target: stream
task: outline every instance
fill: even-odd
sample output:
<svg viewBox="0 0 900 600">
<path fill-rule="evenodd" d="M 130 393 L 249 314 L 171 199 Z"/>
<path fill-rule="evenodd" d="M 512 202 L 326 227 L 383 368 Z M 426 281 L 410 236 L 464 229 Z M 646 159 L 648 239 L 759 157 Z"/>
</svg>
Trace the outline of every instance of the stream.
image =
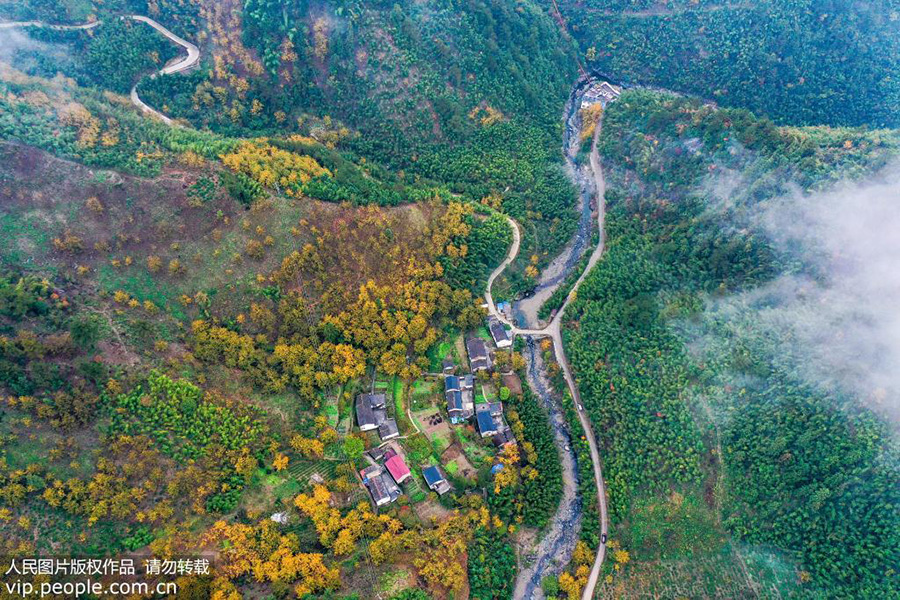
<svg viewBox="0 0 900 600">
<path fill-rule="evenodd" d="M 542 272 L 531 296 L 513 302 L 513 316 L 518 326 L 530 328 L 535 328 L 541 325 L 537 316 L 540 308 L 578 264 L 590 245 L 593 226 L 592 214 L 594 207 L 591 201 L 595 193 L 592 177 L 588 172 L 589 166 L 576 164 L 576 158 L 581 147 L 580 138 L 581 132 L 579 110 L 583 94 L 594 80 L 590 79 L 582 79 L 574 86 L 566 105 L 564 112 L 563 152 L 566 174 L 578 190 L 578 204 L 579 218 L 575 233 L 562 251 Z"/>
<path fill-rule="evenodd" d="M 562 473 L 563 491 L 559 508 L 548 526 L 546 534 L 526 556 L 521 557 L 514 598 L 519 599 L 543 599 L 544 595 L 541 586 L 541 580 L 548 575 L 559 575 L 569 563 L 579 536 L 583 512 L 581 498 L 578 493 L 578 470 L 576 454 L 572 447 L 570 432 L 564 413 L 557 397 L 551 391 L 540 349 L 533 338 L 529 336 L 525 352 L 527 381 L 548 415 L 560 458 Z"/>
<path fill-rule="evenodd" d="M 579 493 L 577 455 L 572 446 L 569 427 L 558 395 L 552 392 L 541 351 L 533 335 L 527 335 L 524 353 L 528 383 L 548 416 L 561 462 L 563 487 L 560 505 L 541 538 L 531 544 L 523 543 L 519 550 L 519 565 L 514 596 L 516 600 L 544 599 L 541 581 L 545 576 L 561 574 L 570 561 L 580 533 L 583 513 L 583 503 Z M 563 150 L 567 175 L 578 189 L 579 219 L 576 231 L 567 245 L 543 272 L 534 294 L 513 304 L 514 318 L 519 326 L 538 327 L 537 311 L 578 264 L 590 245 L 593 223 L 593 210 L 592 201 L 598 189 L 589 164 L 579 166 L 575 160 L 580 148 L 581 125 L 578 113 L 582 97 L 593 80 L 587 79 L 578 82 L 572 90 L 564 112 Z"/>
</svg>

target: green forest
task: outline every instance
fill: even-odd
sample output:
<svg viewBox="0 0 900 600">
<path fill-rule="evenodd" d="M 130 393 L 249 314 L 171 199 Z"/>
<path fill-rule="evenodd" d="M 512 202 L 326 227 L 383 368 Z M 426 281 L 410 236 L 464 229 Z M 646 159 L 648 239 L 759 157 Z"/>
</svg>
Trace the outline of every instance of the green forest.
<svg viewBox="0 0 900 600">
<path fill-rule="evenodd" d="M 587 406 L 600 433 L 613 520 L 633 544 L 642 527 L 662 527 L 646 509 L 647 498 L 664 499 L 675 491 L 686 499 L 706 496 L 707 504 L 679 533 L 693 526 L 713 539 L 651 541 L 630 549 L 646 560 L 656 556 L 676 558 L 679 545 L 691 555 L 720 551 L 725 532 L 748 544 L 767 544 L 784 551 L 801 566 L 801 590 L 813 597 L 889 597 L 898 590 L 893 566 L 898 558 L 897 449 L 888 430 L 851 399 L 836 399 L 773 365 L 773 346 L 761 336 L 751 348 L 719 348 L 698 360 L 690 355 L 679 323 L 702 319 L 704 302 L 764 284 L 796 264 L 778 251 L 754 228 L 724 228 L 723 221 L 744 225 L 751 206 L 797 183 L 811 189 L 829 180 L 879 167 L 893 152 L 897 138 L 857 130 L 853 146 L 799 130 L 781 129 L 742 110 L 717 110 L 693 100 L 638 90 L 623 95 L 606 113 L 600 148 L 615 185 L 607 192 L 607 254 L 579 290 L 567 332 L 567 344 Z M 736 169 L 756 177 L 757 185 L 741 194 L 725 213 L 710 210 L 703 182 L 712 169 Z M 701 140 L 694 152 L 684 152 L 685 140 Z M 728 151 L 738 141 L 750 151 L 739 154 Z M 710 524 L 720 509 L 723 532 Z M 721 425 L 708 413 L 729 415 Z M 713 328 L 709 335 L 728 335 Z M 721 460 L 722 475 L 714 475 Z"/>
<path fill-rule="evenodd" d="M 794 239 L 778 239 L 767 222 L 772 205 L 886 177 L 899 154 L 900 8 L 896 1 L 722 0 L 239 0 L 0 0 L 0 554 L 5 560 L 51 556 L 216 556 L 212 574 L 151 579 L 178 584 L 171 598 L 506 599 L 540 591 L 550 600 L 581 599 L 601 547 L 604 551 L 595 598 L 693 597 L 890 598 L 900 595 L 900 454 L 895 427 L 855 391 L 811 380 L 800 336 L 763 318 L 780 307 L 765 293 L 787 277 L 823 286 L 829 276 Z M 519 226 L 521 246 L 488 295 L 513 304 L 502 319 L 526 326 L 516 301 L 536 294 L 555 257 L 584 241 L 529 324 L 508 348 L 500 342 L 485 286 L 514 243 L 509 218 Z M 579 231 L 577 197 L 591 177 L 593 128 L 606 189 L 602 229 Z M 159 75 L 186 52 L 166 30 L 200 48 L 200 61 L 185 71 Z M 610 103 L 590 104 L 588 76 L 617 85 Z M 591 452 L 597 441 L 608 515 L 601 511 Z M 570 436 L 558 442 L 548 411 L 555 404 Z M 468 418 L 454 405 L 453 384 L 470 403 Z M 563 140 L 577 136 L 573 162 L 564 160 Z M 604 252 L 579 285 L 597 243 Z M 475 366 L 478 343 L 486 347 L 488 367 Z M 564 374 L 569 362 L 580 394 L 572 394 Z M 882 406 L 894 400 L 881 388 L 870 393 Z M 563 348 L 552 344 L 553 325 L 560 324 Z M 533 582 L 522 575 L 538 564 L 542 570 Z"/>
<path fill-rule="evenodd" d="M 581 46 L 588 66 L 611 78 L 625 83 L 653 85 L 693 94 L 725 106 L 745 108 L 769 116 L 779 123 L 801 125 L 897 126 L 894 108 L 900 96 L 898 51 L 900 22 L 897 18 L 898 3 L 892 1 L 865 3 L 842 0 L 819 2 L 808 0 L 763 0 L 755 2 L 733 2 L 718 0 L 652 2 L 562 0 L 559 6 Z"/>
</svg>

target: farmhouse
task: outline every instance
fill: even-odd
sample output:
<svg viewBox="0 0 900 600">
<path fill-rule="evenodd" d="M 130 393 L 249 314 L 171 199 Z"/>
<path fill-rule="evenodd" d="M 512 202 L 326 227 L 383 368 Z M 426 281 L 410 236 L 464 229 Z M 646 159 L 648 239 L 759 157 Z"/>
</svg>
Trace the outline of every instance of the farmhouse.
<svg viewBox="0 0 900 600">
<path fill-rule="evenodd" d="M 474 378 L 470 375 L 459 377 L 452 375 L 445 377 L 444 381 L 445 385 L 445 396 L 447 403 L 448 414 L 452 423 L 459 423 L 468 420 L 474 413 Z"/>
<path fill-rule="evenodd" d="M 445 494 L 446 492 L 450 491 L 451 487 L 438 467 L 434 466 L 429 466 L 423 470 L 423 475 L 429 488 L 441 495 Z"/>
<path fill-rule="evenodd" d="M 411 474 L 409 469 L 400 455 L 394 454 L 384 462 L 384 466 L 397 484 L 401 483 L 411 476 Z"/>
<path fill-rule="evenodd" d="M 399 429 L 396 420 L 392 418 L 386 418 L 378 428 L 379 438 L 384 441 L 398 437 L 399 437 Z"/>
<path fill-rule="evenodd" d="M 513 435 L 509 427 L 504 418 L 503 411 L 503 406 L 501 402 L 488 402 L 476 404 L 476 422 L 480 434 L 482 438 L 491 437 L 494 444 L 501 447 L 511 443 L 516 443 Z"/>
<path fill-rule="evenodd" d="M 387 419 L 386 410 L 386 399 L 385 394 L 366 393 L 357 396 L 355 406 L 356 410 L 357 422 L 361 431 L 369 431 L 377 428 Z"/>
<path fill-rule="evenodd" d="M 480 338 L 469 338 L 466 342 L 466 347 L 469 358 L 470 368 L 473 373 L 482 370 L 490 369 L 491 363 L 485 342 Z"/>
<path fill-rule="evenodd" d="M 360 475 L 364 484 L 369 491 L 376 506 L 379 507 L 392 502 L 396 500 L 402 493 L 400 489 L 388 475 L 380 465 L 371 465 L 360 471 Z"/>
<path fill-rule="evenodd" d="M 473 392 L 474 388 L 474 376 L 470 373 L 460 377 L 460 385 L 463 392 L 470 391 L 468 392 Z"/>
<path fill-rule="evenodd" d="M 451 423 L 459 423 L 465 421 L 467 417 L 466 416 L 463 407 L 462 394 L 459 389 L 445 391 L 445 395 L 447 402 L 447 408 Z"/>
<path fill-rule="evenodd" d="M 506 329 L 498 319 L 494 317 L 490 317 L 487 322 L 488 327 L 495 344 L 498 349 L 504 349 L 512 346 L 512 341 Z"/>
<path fill-rule="evenodd" d="M 366 393 L 357 396 L 355 407 L 358 425 L 362 432 L 377 429 L 381 440 L 389 440 L 399 436 L 399 430 L 396 420 L 387 416 L 386 401 L 386 395 L 382 393 Z"/>
<path fill-rule="evenodd" d="M 378 462 L 382 460 L 385 454 L 385 449 L 378 447 L 373 447 L 365 453 L 374 461 Z"/>
<path fill-rule="evenodd" d="M 476 422 L 480 433 L 483 438 L 495 435 L 500 432 L 495 420 L 492 416 L 489 411 L 480 411 L 476 413 Z"/>
</svg>

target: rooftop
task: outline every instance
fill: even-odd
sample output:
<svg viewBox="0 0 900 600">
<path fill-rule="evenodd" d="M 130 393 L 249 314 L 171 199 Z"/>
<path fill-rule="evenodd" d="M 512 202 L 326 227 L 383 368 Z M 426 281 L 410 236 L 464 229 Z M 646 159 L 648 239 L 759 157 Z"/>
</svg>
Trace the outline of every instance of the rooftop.
<svg viewBox="0 0 900 600">
<path fill-rule="evenodd" d="M 488 326 L 492 337 L 495 343 L 499 347 L 510 346 L 511 342 L 507 331 L 497 318 L 490 318 L 488 321 Z"/>
<path fill-rule="evenodd" d="M 368 393 L 364 394 L 361 394 L 362 397 L 367 399 L 372 407 L 373 408 L 384 408 L 386 403 L 386 395 L 383 393 Z"/>
<path fill-rule="evenodd" d="M 423 475 L 426 481 L 429 486 L 435 485 L 439 482 L 445 480 L 439 469 L 435 466 L 429 466 L 423 470 Z"/>
<path fill-rule="evenodd" d="M 396 419 L 388 418 L 378 427 L 378 432 L 381 439 L 386 440 L 399 436 L 399 431 Z"/>
<path fill-rule="evenodd" d="M 505 429 L 497 433 L 492 436 L 492 441 L 496 447 L 502 447 L 508 444 L 517 444 L 517 441 L 511 429 Z"/>
<path fill-rule="evenodd" d="M 477 338 L 469 338 L 466 342 L 467 353 L 469 357 L 471 370 L 475 371 L 490 368 L 490 359 L 484 339 Z"/>
<path fill-rule="evenodd" d="M 461 383 L 461 389 L 465 390 L 469 390 L 474 389 L 474 375 L 469 374 L 462 376 Z"/>
<path fill-rule="evenodd" d="M 384 449 L 378 447 L 374 447 L 367 451 L 367 453 L 372 459 L 376 461 L 380 461 L 384 457 L 385 453 Z"/>
<path fill-rule="evenodd" d="M 461 411 L 464 407 L 462 395 L 462 392 L 458 390 L 454 390 L 446 392 L 446 397 L 447 401 L 448 411 Z"/>
<path fill-rule="evenodd" d="M 478 358 L 488 358 L 487 349 L 483 339 L 475 337 L 476 338 L 469 338 L 466 342 L 466 346 L 468 354 L 471 360 L 474 360 Z"/>
<path fill-rule="evenodd" d="M 423 475 L 429 487 L 442 495 L 452 489 L 437 466 L 430 466 L 423 470 Z"/>
<path fill-rule="evenodd" d="M 386 418 L 385 405 L 385 394 L 361 394 L 357 396 L 355 406 L 358 424 L 361 429 L 372 429 L 382 424 Z"/>
<path fill-rule="evenodd" d="M 380 475 L 370 478 L 367 483 L 367 486 L 377 506 L 383 505 L 392 501 L 391 495 L 388 490 L 385 484 L 385 478 Z"/>
<path fill-rule="evenodd" d="M 368 479 L 378 475 L 382 472 L 382 468 L 378 465 L 369 465 L 360 471 L 361 478 L 365 481 Z"/>
<path fill-rule="evenodd" d="M 399 455 L 394 455 L 385 461 L 385 467 L 394 479 L 395 481 L 400 482 L 410 475 L 410 471 L 409 469 L 403 460 Z"/>
<path fill-rule="evenodd" d="M 476 413 L 476 418 L 479 431 L 482 435 L 488 435 L 496 433 L 498 430 L 493 417 L 489 411 L 481 411 Z"/>
<path fill-rule="evenodd" d="M 356 399 L 356 410 L 357 422 L 360 427 L 370 427 L 376 425 L 376 421 L 372 407 L 366 395 L 358 395 Z"/>
</svg>

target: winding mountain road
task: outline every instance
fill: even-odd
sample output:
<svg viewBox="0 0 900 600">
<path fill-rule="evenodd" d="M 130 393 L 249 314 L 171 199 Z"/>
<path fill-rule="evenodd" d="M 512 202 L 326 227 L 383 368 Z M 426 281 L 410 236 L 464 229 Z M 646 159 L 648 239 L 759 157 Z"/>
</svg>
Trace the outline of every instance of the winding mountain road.
<svg viewBox="0 0 900 600">
<path fill-rule="evenodd" d="M 200 52 L 199 47 L 175 34 L 152 18 L 140 15 L 128 15 L 127 18 L 144 23 L 155 29 L 164 36 L 187 51 L 187 55 L 173 63 L 152 74 L 151 77 L 172 74 L 185 71 L 196 65 L 200 59 Z M 35 21 L 0 22 L 0 29 L 36 27 L 60 31 L 85 30 L 91 29 L 101 25 L 102 21 L 98 20 L 86 23 L 69 25 L 53 24 Z M 130 98 L 133 104 L 144 113 L 156 117 L 168 125 L 178 126 L 173 120 L 145 103 L 139 96 L 137 90 L 137 82 L 130 91 Z"/>
<path fill-rule="evenodd" d="M 129 18 L 148 24 L 170 40 L 186 49 L 188 54 L 178 62 L 168 65 L 151 76 L 151 78 L 161 75 L 167 75 L 185 71 L 191 68 L 200 61 L 200 52 L 198 46 L 181 38 L 151 18 L 132 14 Z M 137 92 L 137 82 L 130 91 L 131 101 L 146 114 L 150 114 L 160 119 L 168 125 L 175 125 L 174 121 L 157 110 L 149 106 L 141 100 Z"/>
<path fill-rule="evenodd" d="M 583 408 L 582 400 L 562 343 L 561 324 L 566 310 L 585 278 L 601 257 L 605 247 L 604 223 L 605 219 L 605 184 L 597 148 L 601 124 L 595 130 L 590 156 L 593 190 L 597 200 L 599 240 L 590 257 L 587 266 L 577 280 L 561 308 L 545 327 L 540 329 L 519 328 L 498 311 L 491 292 L 492 285 L 497 278 L 515 259 L 518 254 L 520 245 L 520 227 L 512 218 L 506 217 L 513 232 L 513 240 L 506 258 L 490 275 L 484 297 L 490 314 L 498 319 L 510 328 L 512 334 L 530 338 L 549 337 L 553 342 L 555 358 L 560 366 L 577 410 L 578 417 L 589 445 L 600 512 L 602 540 L 608 535 L 608 511 L 599 450 L 590 420 Z M 606 546 L 602 541 L 598 548 L 588 581 L 581 596 L 583 600 L 592 600 L 605 556 Z"/>
</svg>

